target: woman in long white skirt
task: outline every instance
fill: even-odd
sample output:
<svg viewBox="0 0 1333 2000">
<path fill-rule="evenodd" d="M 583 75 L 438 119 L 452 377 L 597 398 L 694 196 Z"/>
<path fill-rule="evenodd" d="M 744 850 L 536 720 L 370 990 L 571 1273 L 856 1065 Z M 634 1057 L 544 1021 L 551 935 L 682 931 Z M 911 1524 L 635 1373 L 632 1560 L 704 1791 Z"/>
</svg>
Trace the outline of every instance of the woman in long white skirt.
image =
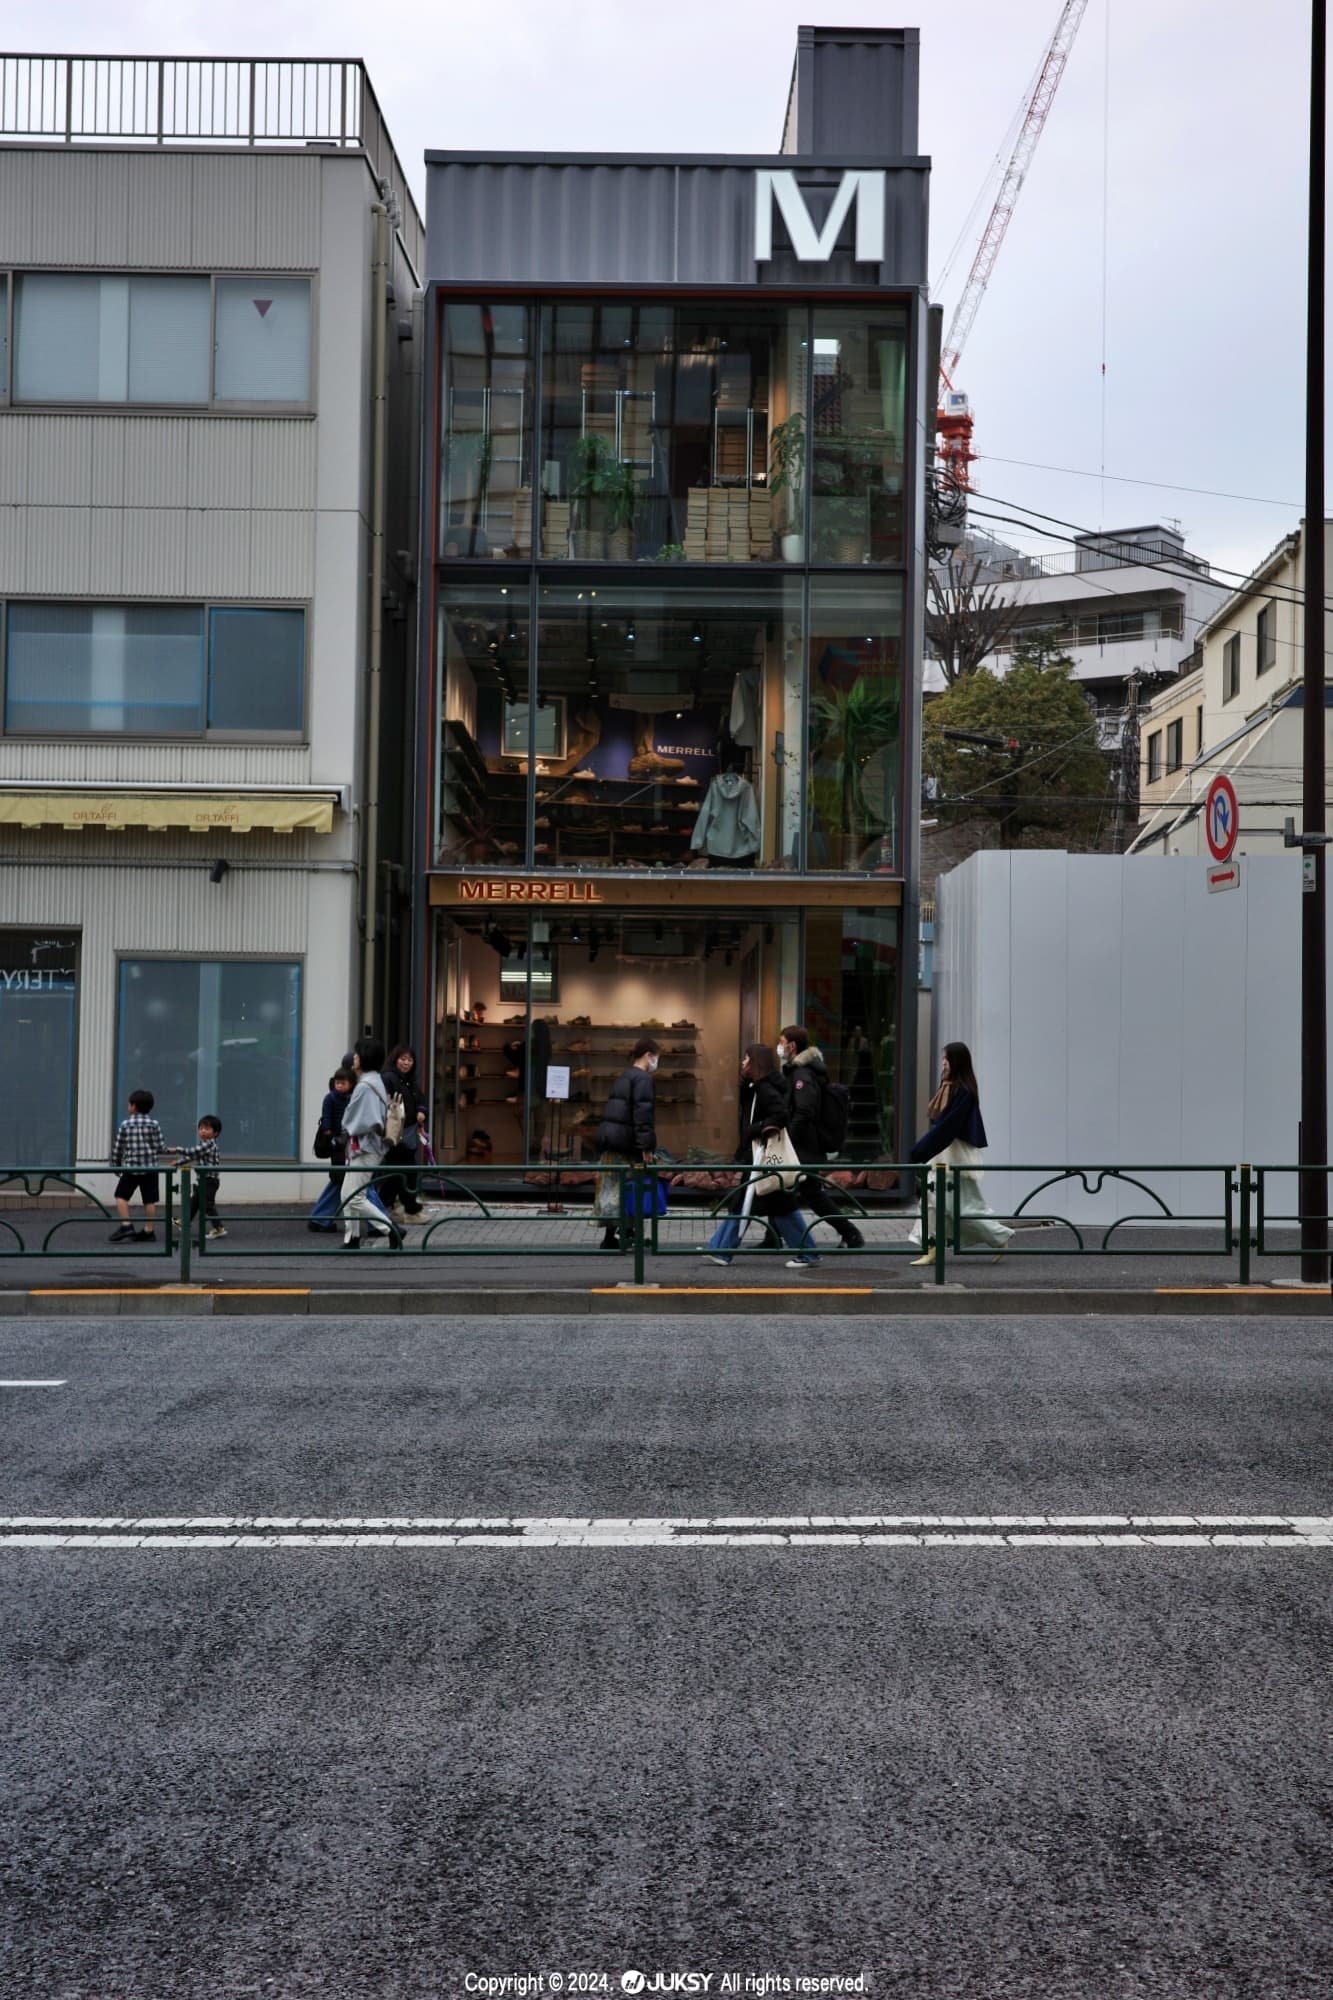
<svg viewBox="0 0 1333 2000">
<path fill-rule="evenodd" d="M 980 1111 L 979 1091 L 968 1047 L 958 1041 L 946 1045 L 942 1056 L 940 1084 L 928 1107 L 930 1126 L 910 1151 L 911 1162 L 958 1168 L 959 1243 L 982 1245 L 1003 1253 L 1015 1232 L 996 1217 L 982 1195 L 979 1183 L 987 1138 Z M 952 1236 L 953 1182 L 948 1189 L 948 1230 Z M 910 1241 L 919 1245 L 923 1242 L 919 1220 L 910 1233 Z M 933 1261 L 933 1252 L 925 1246 L 925 1253 L 914 1262 L 925 1265 Z"/>
</svg>

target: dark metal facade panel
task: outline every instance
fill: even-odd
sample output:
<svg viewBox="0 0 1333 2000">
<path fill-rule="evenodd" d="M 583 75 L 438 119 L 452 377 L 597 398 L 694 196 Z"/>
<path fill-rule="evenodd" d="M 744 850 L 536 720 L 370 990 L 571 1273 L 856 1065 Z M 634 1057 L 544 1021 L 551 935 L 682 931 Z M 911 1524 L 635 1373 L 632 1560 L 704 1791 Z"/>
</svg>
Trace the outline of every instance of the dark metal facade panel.
<svg viewBox="0 0 1333 2000">
<path fill-rule="evenodd" d="M 845 28 L 801 26 L 797 31 L 797 47 L 783 137 L 783 150 L 809 158 L 841 158 L 854 150 L 892 157 L 913 153 L 918 143 L 919 78 L 919 31 L 915 29 Z"/>
<path fill-rule="evenodd" d="M 813 217 L 822 218 L 845 169 L 842 164 L 797 162 L 779 155 L 765 161 L 730 162 L 470 160 L 428 159 L 427 279 L 449 285 L 699 287 L 793 286 L 805 291 L 916 287 L 926 284 L 928 162 L 885 165 L 886 256 L 881 263 L 858 263 L 851 254 L 852 228 L 842 231 L 846 245 L 822 263 L 798 263 L 777 225 L 772 259 L 758 265 L 754 257 L 756 174 L 765 166 L 796 172 Z"/>
</svg>

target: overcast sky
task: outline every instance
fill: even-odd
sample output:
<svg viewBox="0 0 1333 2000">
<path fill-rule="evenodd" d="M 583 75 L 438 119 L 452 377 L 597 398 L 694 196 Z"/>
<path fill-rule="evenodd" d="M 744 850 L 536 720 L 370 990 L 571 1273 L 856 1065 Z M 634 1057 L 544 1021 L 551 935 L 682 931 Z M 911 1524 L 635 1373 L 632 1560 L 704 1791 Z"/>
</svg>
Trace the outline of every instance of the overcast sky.
<svg viewBox="0 0 1333 2000">
<path fill-rule="evenodd" d="M 976 410 L 980 489 L 1092 528 L 1179 517 L 1193 549 L 1223 565 L 1249 568 L 1302 513 L 1307 0 L 1272 0 L 1259 12 L 1234 0 L 1092 0 L 958 375 Z M 51 50 L 363 56 L 420 199 L 426 147 L 756 152 L 778 147 L 798 22 L 913 24 L 922 31 L 921 150 L 932 157 L 932 277 L 935 281 L 1032 79 L 1059 14 L 1059 0 L 932 0 L 900 10 L 853 0 L 509 0 L 500 6 L 405 0 L 387 10 L 331 0 L 319 5 L 120 0 L 113 18 L 87 0 L 49 0 L 41 10 L 6 22 L 3 45 Z M 982 207 L 938 296 L 951 313 L 987 211 Z M 1107 223 L 1105 454 L 1103 459 L 1103 195 Z M 1257 498 L 1229 499 L 1152 487 L 1147 480 Z M 1027 469 L 1012 459 L 1093 475 Z"/>
</svg>

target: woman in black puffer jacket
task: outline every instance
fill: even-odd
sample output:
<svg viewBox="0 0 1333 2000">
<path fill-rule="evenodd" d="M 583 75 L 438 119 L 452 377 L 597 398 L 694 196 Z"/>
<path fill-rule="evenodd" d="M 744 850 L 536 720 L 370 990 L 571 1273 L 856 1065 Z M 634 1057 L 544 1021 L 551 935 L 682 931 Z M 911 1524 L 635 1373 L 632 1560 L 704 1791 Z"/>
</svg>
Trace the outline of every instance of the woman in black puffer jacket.
<svg viewBox="0 0 1333 2000">
<path fill-rule="evenodd" d="M 773 1050 L 764 1044 L 748 1045 L 741 1063 L 741 1096 L 737 1161 L 751 1166 L 755 1143 L 787 1128 L 790 1111 L 789 1099 Z M 752 1197 L 747 1212 L 770 1222 L 777 1240 L 795 1253 L 788 1261 L 788 1268 L 805 1268 L 818 1263 L 819 1258 L 810 1248 L 810 1225 L 800 1210 L 797 1194 L 781 1191 L 770 1195 Z M 745 1228 L 746 1190 L 744 1183 L 725 1203 L 729 1212 L 719 1222 L 704 1251 L 710 1261 L 727 1266 Z"/>
<path fill-rule="evenodd" d="M 387 1168 L 402 1167 L 417 1168 L 420 1164 L 420 1133 L 426 1118 L 425 1098 L 417 1079 L 415 1052 L 407 1045 L 397 1045 L 391 1052 L 382 1080 L 390 1104 L 397 1093 L 403 1098 L 403 1126 L 400 1139 L 385 1152 L 383 1165 Z M 406 1177 L 400 1173 L 387 1172 L 376 1177 L 376 1192 L 393 1219 L 401 1225 L 423 1211 L 416 1173 Z"/>
<path fill-rule="evenodd" d="M 634 1046 L 630 1064 L 614 1081 L 595 1141 L 602 1150 L 603 1165 L 649 1164 L 657 1149 L 655 1125 L 655 1075 L 659 1060 L 659 1046 L 653 1038 L 644 1035 Z M 617 1221 L 606 1220 L 601 1247 L 609 1251 L 621 1248 Z"/>
</svg>

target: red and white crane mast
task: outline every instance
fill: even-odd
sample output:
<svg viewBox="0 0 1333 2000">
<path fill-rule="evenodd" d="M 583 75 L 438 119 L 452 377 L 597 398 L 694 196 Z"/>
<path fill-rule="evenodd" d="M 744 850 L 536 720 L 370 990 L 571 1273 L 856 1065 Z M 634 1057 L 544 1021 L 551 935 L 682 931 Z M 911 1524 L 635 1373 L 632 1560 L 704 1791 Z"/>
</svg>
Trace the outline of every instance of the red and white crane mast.
<svg viewBox="0 0 1333 2000">
<path fill-rule="evenodd" d="M 975 456 L 972 446 L 973 419 L 967 398 L 953 388 L 960 357 L 989 280 L 1089 0 L 1066 0 L 1025 110 L 1020 130 L 941 352 L 939 409 L 937 414 L 938 454 L 943 476 L 965 490 L 970 484 L 969 466 Z"/>
</svg>

